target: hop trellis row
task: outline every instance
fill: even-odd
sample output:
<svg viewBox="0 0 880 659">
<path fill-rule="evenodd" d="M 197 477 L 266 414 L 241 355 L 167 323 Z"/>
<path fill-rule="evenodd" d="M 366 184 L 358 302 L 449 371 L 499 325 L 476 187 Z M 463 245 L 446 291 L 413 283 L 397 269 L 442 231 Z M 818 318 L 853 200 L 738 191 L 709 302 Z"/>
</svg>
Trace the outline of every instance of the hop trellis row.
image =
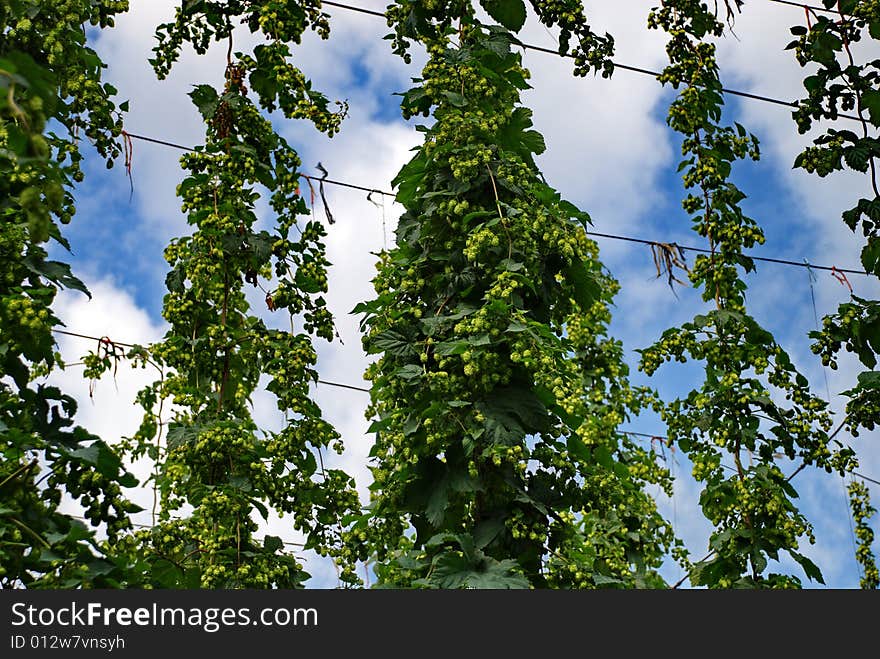
<svg viewBox="0 0 880 659">
<path fill-rule="evenodd" d="M 336 336 L 328 304 L 327 222 L 313 216 L 299 191 L 301 157 L 274 129 L 271 119 L 306 120 L 329 138 L 343 129 L 348 104 L 329 101 L 294 63 L 307 31 L 327 39 L 331 20 L 318 0 L 245 0 L 186 2 L 157 31 L 152 65 L 160 80 L 168 76 L 185 48 L 204 56 L 212 46 L 227 53 L 222 86 L 196 85 L 189 95 L 204 120 L 205 142 L 181 158 L 184 177 L 176 190 L 191 230 L 165 247 L 168 270 L 162 314 L 170 329 L 154 346 L 133 346 L 126 356 L 162 374 L 136 396 L 145 413 L 138 432 L 113 447 L 74 424 L 75 400 L 39 378 L 64 365 L 54 347 L 54 298 L 60 287 L 85 288 L 64 263 L 48 260 L 47 241 L 67 245 L 61 230 L 75 215 L 73 187 L 83 180 L 81 141 L 87 137 L 109 168 L 119 154 L 124 111 L 87 40 L 88 29 L 110 29 L 129 3 L 107 0 L 9 0 L 0 9 L 0 301 L 0 586 L 18 587 L 297 588 L 311 584 L 307 567 L 278 536 L 261 536 L 259 519 L 279 518 L 303 538 L 303 547 L 335 563 L 341 586 L 363 587 L 357 568 L 368 562 L 380 588 L 657 588 L 678 586 L 800 588 L 801 575 L 773 573 L 768 562 L 790 554 L 808 579 L 823 579 L 801 545 L 814 541 L 811 521 L 795 505 L 794 476 L 807 467 L 848 476 L 857 466 L 854 452 L 839 435 L 876 427 L 876 301 L 853 297 L 814 334 L 814 351 L 833 367 L 844 345 L 866 366 L 841 425 L 774 338 L 746 310 L 746 274 L 756 266 L 744 251 L 765 241 L 762 229 L 741 209 L 745 195 L 731 180 L 734 162 L 759 158 L 758 140 L 742 126 L 721 124 L 724 94 L 714 50 L 744 3 L 713 6 L 693 0 L 658 0 L 645 27 L 667 32 L 669 65 L 658 78 L 678 91 L 667 118 L 682 143 L 683 210 L 706 247 L 687 273 L 708 308 L 640 352 L 642 373 L 652 377 L 665 362 L 702 361 L 706 380 L 679 400 L 663 401 L 656 390 L 631 385 L 622 345 L 608 331 L 618 283 L 603 266 L 587 231 L 592 219 L 545 182 L 534 159 L 547 148 L 519 95 L 530 86 L 517 41 L 529 14 L 557 35 L 558 53 L 571 57 L 574 75 L 613 75 L 614 38 L 594 30 L 580 0 L 395 0 L 385 10 L 391 50 L 410 64 L 412 48 L 424 48 L 427 61 L 401 99 L 403 118 L 428 117 L 423 142 L 393 180 L 403 209 L 393 245 L 377 255 L 373 297 L 356 305 L 369 364 L 370 500 L 360 501 L 351 475 L 331 466 L 343 440 L 309 394 L 317 378 L 317 345 Z M 793 29 L 791 48 L 801 65 L 812 65 L 795 119 L 800 130 L 854 111 L 862 131 L 827 129 L 795 164 L 821 176 L 846 167 L 865 173 L 875 196 L 876 129 L 880 121 L 875 63 L 858 64 L 851 45 L 880 35 L 880 17 L 874 2 L 822 0 L 829 12 Z M 673 478 L 657 452 L 636 443 L 620 425 L 647 409 L 661 414 L 670 445 L 686 455 L 702 488 L 699 505 L 713 529 L 707 548 L 687 548 L 658 510 L 657 494 L 672 495 Z M 877 588 L 868 489 L 854 480 L 849 488 L 863 588 Z M 861 262 L 877 275 L 875 198 L 865 198 L 842 217 L 867 238 Z M 261 428 L 252 414 L 250 398 L 265 385 L 286 421 L 277 432 Z M 154 524 L 134 530 L 127 487 L 154 487 Z M 83 359 L 90 379 L 113 367 L 119 353 L 103 351 Z M 79 501 L 96 532 L 58 508 L 66 496 Z M 154 465 L 144 484 L 125 471 L 125 461 L 146 458 Z M 683 581 L 667 584 L 660 569 L 668 558 L 683 566 Z M 256 223 L 262 194 L 271 212 L 266 230 Z M 238 53 L 243 33 L 254 48 Z"/>
</svg>

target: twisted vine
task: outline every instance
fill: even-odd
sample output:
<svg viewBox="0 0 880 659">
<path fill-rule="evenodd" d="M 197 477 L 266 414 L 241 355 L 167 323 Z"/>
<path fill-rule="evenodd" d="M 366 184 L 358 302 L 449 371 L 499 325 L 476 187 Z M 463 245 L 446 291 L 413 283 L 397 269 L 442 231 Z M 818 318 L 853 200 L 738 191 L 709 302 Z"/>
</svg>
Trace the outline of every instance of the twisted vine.
<svg viewBox="0 0 880 659">
<path fill-rule="evenodd" d="M 856 558 L 863 571 L 859 586 L 863 589 L 880 589 L 880 576 L 872 548 L 874 537 L 874 532 L 869 523 L 870 518 L 876 513 L 876 509 L 871 505 L 868 488 L 862 481 L 853 480 L 849 484 L 847 489 L 850 500 L 851 513 L 854 521 L 854 530 L 857 541 Z"/>
</svg>

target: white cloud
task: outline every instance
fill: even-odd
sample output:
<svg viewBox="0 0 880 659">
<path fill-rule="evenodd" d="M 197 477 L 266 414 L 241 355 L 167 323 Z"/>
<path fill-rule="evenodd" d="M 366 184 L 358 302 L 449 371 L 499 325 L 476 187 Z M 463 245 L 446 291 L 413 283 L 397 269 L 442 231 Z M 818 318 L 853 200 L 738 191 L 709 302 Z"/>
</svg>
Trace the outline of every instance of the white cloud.
<svg viewBox="0 0 880 659">
<path fill-rule="evenodd" d="M 549 183 L 572 201 L 591 214 L 597 231 L 625 233 L 644 226 L 642 219 L 660 199 L 659 176 L 673 161 L 672 141 L 658 105 L 665 92 L 653 78 L 618 68 L 610 80 L 592 74 L 584 79 L 572 76 L 573 61 L 548 54 L 526 50 L 523 63 L 532 71 L 532 89 L 523 95 L 523 104 L 533 109 L 536 127 L 545 137 L 548 151 L 537 161 Z M 635 66 L 658 69 L 663 59 L 663 34 L 645 29 L 647 11 L 636 3 L 596 3 L 587 9 L 595 31 L 613 33 L 616 43 L 615 61 Z M 523 36 L 523 42 L 542 47 L 554 47 L 553 36 L 534 20 Z M 602 243 L 603 254 L 617 256 L 628 249 L 616 243 Z"/>
</svg>

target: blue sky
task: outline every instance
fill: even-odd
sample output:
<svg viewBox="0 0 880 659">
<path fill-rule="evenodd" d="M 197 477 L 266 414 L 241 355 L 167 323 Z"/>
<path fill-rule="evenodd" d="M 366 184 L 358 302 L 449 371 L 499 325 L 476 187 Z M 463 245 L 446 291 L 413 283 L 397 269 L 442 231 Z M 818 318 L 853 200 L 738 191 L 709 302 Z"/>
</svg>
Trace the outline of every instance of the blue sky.
<svg viewBox="0 0 880 659">
<path fill-rule="evenodd" d="M 703 247 L 679 205 L 683 192 L 677 172 L 679 139 L 665 124 L 665 109 L 673 95 L 651 78 L 619 69 L 611 80 L 572 77 L 569 61 L 528 50 L 524 57 L 534 87 L 523 96 L 549 148 L 537 161 L 550 184 L 593 216 L 595 231 Z M 166 267 L 161 251 L 170 238 L 188 231 L 173 190 L 182 176 L 175 150 L 135 140 L 132 165 L 133 195 L 121 161 L 109 171 L 98 158 L 88 159 L 86 181 L 77 192 L 79 212 L 68 228 L 74 270 L 91 286 L 93 299 L 68 291 L 59 300 L 59 314 L 70 330 L 127 342 L 150 342 L 160 338 L 165 328 L 160 314 Z M 309 34 L 294 59 L 328 97 L 349 99 L 352 111 L 340 134 L 329 140 L 307 124 L 276 121 L 276 126 L 301 153 L 306 173 L 320 160 L 333 178 L 385 190 L 421 136 L 398 116 L 398 96 L 419 73 L 418 60 L 410 67 L 391 54 L 382 20 L 328 7 L 333 34 L 327 43 Z M 838 175 L 822 180 L 790 168 L 796 154 L 805 143 L 784 107 L 730 98 L 727 114 L 760 137 L 763 155 L 761 162 L 736 166 L 734 180 L 748 195 L 743 207 L 765 230 L 767 242 L 753 254 L 858 269 L 859 242 L 842 224 L 839 213 L 867 187 L 860 176 Z M 155 26 L 174 15 L 172 0 L 133 1 L 131 12 L 93 42 L 109 66 L 106 76 L 130 102 L 128 131 L 187 145 L 202 141 L 200 121 L 186 94 L 194 83 L 221 83 L 225 54 L 219 48 L 200 59 L 187 53 L 166 81 L 158 82 L 147 64 Z M 348 313 L 358 301 L 370 297 L 375 252 L 393 240 L 393 227 L 400 208 L 386 198 L 384 212 L 361 192 L 328 186 L 326 191 L 336 220 L 328 239 L 331 268 L 329 301 L 344 341 L 320 346 L 321 378 L 359 385 L 366 362 L 359 343 L 358 319 Z M 695 291 L 677 286 L 677 298 L 655 271 L 648 246 L 598 238 L 603 261 L 624 287 L 617 298 L 611 333 L 623 341 L 629 362 L 635 367 L 638 348 L 647 347 L 667 327 L 686 321 L 705 308 Z M 799 97 L 802 72 L 787 50 L 788 26 L 803 22 L 803 13 L 791 6 L 748 2 L 735 28 L 739 39 L 728 38 L 718 46 L 724 84 L 729 87 L 789 100 Z M 760 262 L 756 272 L 748 276 L 750 312 L 777 337 L 823 398 L 826 390 L 821 364 L 809 350 L 807 332 L 815 327 L 807 270 Z M 814 524 L 818 543 L 801 547 L 820 566 L 829 587 L 854 588 L 859 584 L 848 514 L 840 478 L 806 471 L 796 478 L 804 511 Z M 97 384 L 92 397 L 76 366 L 55 378 L 81 400 L 80 422 L 111 440 L 133 432 L 140 418 L 131 403 L 138 388 L 152 379 L 152 373 L 121 367 L 115 381 L 108 375 Z M 594 3 L 593 27 L 614 33 L 618 44 L 617 62 L 658 70 L 665 64 L 664 36 L 644 28 L 652 2 Z M 363 496 L 368 485 L 366 394 L 318 385 L 314 392 L 328 419 L 342 432 L 348 448 L 339 463 L 356 477 Z M 697 559 L 705 554 L 708 529 L 697 507 L 698 490 L 683 456 L 670 454 L 678 480 L 674 499 L 659 498 L 662 509 Z M 666 398 L 686 393 L 702 374 L 698 365 L 666 365 L 650 380 L 633 368 L 633 381 L 657 388 Z M 850 293 L 827 272 L 816 272 L 815 293 L 820 319 Z M 857 442 L 862 473 L 880 479 L 880 450 L 875 433 L 863 433 Z M 841 392 L 853 384 L 858 366 L 844 358 L 838 371 L 828 373 L 833 408 L 842 410 Z M 270 396 L 255 397 L 255 416 L 269 429 L 280 421 Z M 314 587 L 334 587 L 336 577 L 328 564 L 310 559 Z M 80 338 L 60 337 L 61 351 L 71 363 L 93 346 Z M 551 48 L 551 34 L 530 18 L 523 41 Z M 651 415 L 630 421 L 628 429 L 653 434 L 665 431 Z M 849 276 L 856 293 L 869 298 L 880 293 L 865 277 Z M 281 520 L 271 520 L 266 529 L 294 542 L 297 538 Z M 360 5 L 382 11 L 382 1 L 358 0 Z M 667 579 L 678 580 L 678 567 L 665 568 Z M 245 50 L 250 42 L 243 32 L 235 46 Z M 875 505 L 880 504 L 880 488 L 871 484 Z M 145 490 L 134 495 L 146 504 L 152 495 Z M 779 569 L 801 574 L 785 562 Z M 880 519 L 872 522 L 880 538 Z"/>
</svg>

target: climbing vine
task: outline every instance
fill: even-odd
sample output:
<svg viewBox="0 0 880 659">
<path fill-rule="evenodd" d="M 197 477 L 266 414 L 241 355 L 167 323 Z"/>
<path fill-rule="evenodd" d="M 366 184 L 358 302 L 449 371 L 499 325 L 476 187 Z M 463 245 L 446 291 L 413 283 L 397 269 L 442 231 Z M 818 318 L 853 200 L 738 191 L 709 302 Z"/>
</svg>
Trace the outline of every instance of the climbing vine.
<svg viewBox="0 0 880 659">
<path fill-rule="evenodd" d="M 842 114 L 857 121 L 857 129 L 827 127 L 795 160 L 795 166 L 822 177 L 847 169 L 867 175 L 869 194 L 843 213 L 842 220 L 852 232 L 861 230 L 865 243 L 861 251 L 861 261 L 866 272 L 873 277 L 880 276 L 880 189 L 878 185 L 877 161 L 880 151 L 876 130 L 880 125 L 880 94 L 877 90 L 880 70 L 877 60 L 859 63 L 854 55 L 854 48 L 864 39 L 880 40 L 880 12 L 874 2 L 822 0 L 824 7 L 832 12 L 819 14 L 812 10 L 806 12 L 807 25 L 793 26 L 791 32 L 797 38 L 788 45 L 801 66 L 813 66 L 817 69 L 803 80 L 807 95 L 793 115 L 800 133 L 807 133 L 817 122 L 837 120 Z M 873 430 L 880 421 L 880 374 L 876 370 L 880 341 L 880 302 L 851 294 L 851 300 L 840 305 L 836 313 L 825 316 L 821 330 L 812 333 L 814 352 L 820 355 L 824 364 L 835 370 L 838 366 L 838 356 L 842 348 L 856 355 L 866 370 L 859 374 L 856 385 L 843 394 L 849 398 L 846 408 L 847 429 L 856 437 L 861 429 Z M 878 587 L 867 575 L 877 573 L 869 543 L 859 549 L 859 562 L 865 565 L 864 587 Z M 853 482 L 849 489 L 853 511 L 869 507 L 867 490 L 857 489 Z"/>
<path fill-rule="evenodd" d="M 691 584 L 713 587 L 800 587 L 797 576 L 768 572 L 768 559 L 779 560 L 780 552 L 786 552 L 800 564 L 808 578 L 822 581 L 821 571 L 798 549 L 803 540 L 814 541 L 811 525 L 795 505 L 794 472 L 787 477 L 777 463 L 777 454 L 796 462 L 842 472 L 852 465 L 852 451 L 829 435 L 832 423 L 826 403 L 811 394 L 807 379 L 798 372 L 783 348 L 745 311 L 745 282 L 738 270 L 754 271 L 754 263 L 743 251 L 765 240 L 761 229 L 739 206 L 746 195 L 729 179 L 734 161 L 748 157 L 759 158 L 758 141 L 741 126 L 721 126 L 723 95 L 712 39 L 722 36 L 725 24 L 704 4 L 693 0 L 668 0 L 649 15 L 649 28 L 666 30 L 670 37 L 667 47 L 670 65 L 662 72 L 661 81 L 681 90 L 669 109 L 668 124 L 683 136 L 681 172 L 689 193 L 682 203 L 696 233 L 709 242 L 710 254 L 697 256 L 689 278 L 712 308 L 682 326 L 665 331 L 658 342 L 643 351 L 640 366 L 650 376 L 666 361 L 700 360 L 705 364 L 706 382 L 686 396 L 659 407 L 671 440 L 692 460 L 694 477 L 704 484 L 699 503 L 714 529 L 710 537 L 708 557 L 688 565 Z"/>
<path fill-rule="evenodd" d="M 129 514 L 140 509 L 125 498 L 123 488 L 136 486 L 137 480 L 125 470 L 115 450 L 75 423 L 76 401 L 68 394 L 44 382 L 44 377 L 64 364 L 55 349 L 53 330 L 62 325 L 52 308 L 58 289 L 70 288 L 89 293 L 67 264 L 49 258 L 47 242 L 70 248 L 59 226 L 70 222 L 74 214 L 73 183 L 82 181 L 80 136 L 88 136 L 110 167 L 119 150 L 115 140 L 121 129 L 119 110 L 113 102 L 114 88 L 101 80 L 103 63 L 86 43 L 85 24 L 110 28 L 116 15 L 126 10 L 128 2 L 85 0 L 27 2 L 13 0 L 0 6 L 0 453 L 0 587 L 116 587 L 138 582 L 135 574 L 124 561 L 112 561 L 91 527 L 101 526 L 110 542 L 130 527 Z M 63 499 L 77 501 L 84 509 L 85 522 L 61 511 Z"/>
<path fill-rule="evenodd" d="M 620 423 L 643 405 L 648 393 L 629 386 L 620 343 L 606 336 L 610 301 L 619 286 L 601 267 L 596 245 L 585 234 L 591 219 L 542 181 L 533 157 L 544 150 L 544 139 L 532 127 L 531 112 L 517 103 L 529 76 L 514 48 L 519 20 L 506 20 L 496 5 L 483 4 L 503 26 L 480 24 L 470 3 L 433 5 L 406 2 L 390 10 L 391 22 L 411 13 L 423 20 L 415 31 L 398 24 L 396 32 L 424 43 L 430 59 L 402 102 L 403 117 L 434 116 L 418 154 L 396 175 L 397 199 L 404 207 L 394 248 L 381 254 L 374 283 L 377 297 L 354 308 L 362 317 L 366 353 L 379 356 L 364 376 L 372 382 L 371 429 L 375 434 L 372 498 L 367 514 L 352 528 L 352 539 L 361 541 L 360 559 L 375 558 L 379 586 L 436 588 L 485 587 L 651 587 L 664 583 L 656 571 L 672 541 L 672 532 L 642 488 L 649 482 L 669 488 L 669 476 L 652 454 L 617 431 Z"/>
<path fill-rule="evenodd" d="M 315 91 L 299 70 L 289 63 L 290 47 L 308 26 L 326 35 L 328 24 L 315 3 L 230 2 L 226 3 L 184 3 L 173 22 L 159 26 L 154 66 L 160 78 L 166 76 L 185 42 L 204 54 L 213 40 L 229 43 L 224 88 L 197 85 L 190 95 L 206 123 L 206 142 L 180 160 L 188 174 L 177 190 L 193 234 L 173 240 L 164 253 L 170 267 L 162 315 L 170 325 L 164 340 L 150 348 L 150 355 L 168 372 L 139 395 L 146 412 L 141 428 L 129 444 L 134 458 L 147 454 L 158 462 L 154 480 L 160 498 L 157 524 L 137 535 L 135 546 L 151 564 L 150 581 L 157 586 L 201 588 L 300 588 L 309 577 L 300 559 L 276 536 L 257 537 L 257 516 L 291 516 L 290 526 L 305 535 L 304 549 L 337 559 L 342 583 L 357 583 L 353 562 L 344 560 L 340 535 L 342 518 L 359 507 L 352 479 L 339 469 L 324 468 L 324 450 L 344 450 L 338 433 L 323 418 L 309 391 L 317 379 L 315 339 L 333 340 L 333 320 L 322 295 L 328 288 L 323 226 L 312 218 L 299 190 L 300 161 L 294 149 L 277 133 L 262 112 L 280 109 L 287 118 L 307 118 L 330 137 L 337 131 L 344 112 L 329 112 L 327 99 Z M 262 431 L 251 417 L 250 400 L 264 375 L 287 422 L 279 432 Z M 236 21 L 265 38 L 250 54 L 232 52 Z M 246 288 L 260 288 L 267 310 L 283 318 L 271 326 L 256 316 L 247 299 Z M 270 230 L 259 230 L 255 204 L 261 196 L 258 186 L 265 187 L 274 217 Z M 166 398 L 176 407 L 164 438 L 153 408 Z"/>
<path fill-rule="evenodd" d="M 854 522 L 854 532 L 857 540 L 856 557 L 862 571 L 860 586 L 864 589 L 880 589 L 880 574 L 878 570 L 872 548 L 875 535 L 868 520 L 877 512 L 871 504 L 867 487 L 862 481 L 854 480 L 849 483 L 847 490 L 850 498 L 851 511 Z"/>
</svg>

